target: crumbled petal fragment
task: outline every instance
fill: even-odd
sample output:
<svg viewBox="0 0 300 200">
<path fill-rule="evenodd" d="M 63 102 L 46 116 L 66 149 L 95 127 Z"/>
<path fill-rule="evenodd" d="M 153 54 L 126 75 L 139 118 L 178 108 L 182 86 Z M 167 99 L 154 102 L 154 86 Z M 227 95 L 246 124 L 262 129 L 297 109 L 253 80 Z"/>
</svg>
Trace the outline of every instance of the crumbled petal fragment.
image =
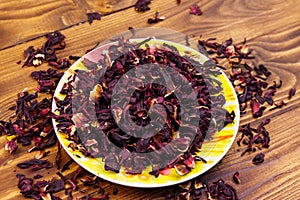
<svg viewBox="0 0 300 200">
<path fill-rule="evenodd" d="M 202 15 L 203 13 L 198 5 L 194 4 L 195 5 L 190 6 L 190 14 L 198 16 Z"/>
<path fill-rule="evenodd" d="M 160 17 L 158 12 L 156 12 L 154 18 L 149 18 L 147 22 L 150 24 L 158 23 L 159 22 L 164 20 L 166 18 L 164 17 Z"/>
<path fill-rule="evenodd" d="M 32 46 L 29 46 L 24 52 L 24 62 L 22 67 L 27 66 L 38 66 L 45 62 L 57 62 L 56 51 L 56 50 L 60 50 L 65 48 L 66 44 L 64 40 L 65 36 L 61 33 L 58 31 L 56 31 L 52 33 L 47 33 L 46 36 L 47 40 L 46 41 L 42 46 L 41 48 L 36 49 Z"/>
<path fill-rule="evenodd" d="M 296 93 L 296 88 L 291 88 L 289 92 L 288 100 L 289 99 L 291 99 Z"/>
<path fill-rule="evenodd" d="M 264 155 L 264 153 L 260 153 L 258 154 L 254 157 L 252 161 L 254 165 L 255 164 L 259 164 L 264 162 L 265 153 Z"/>
<path fill-rule="evenodd" d="M 150 10 L 149 4 L 151 3 L 151 0 L 137 0 L 136 4 L 135 5 L 135 10 L 139 12 L 143 12 L 149 10 Z"/>
<path fill-rule="evenodd" d="M 51 168 L 53 166 L 48 160 L 32 159 L 31 160 L 25 161 L 17 164 L 17 168 L 18 167 L 22 169 L 30 168 L 30 166 L 32 170 L 35 171 L 45 168 L 46 169 Z"/>
<path fill-rule="evenodd" d="M 6 142 L 4 149 L 10 152 L 11 155 L 14 151 L 16 151 L 18 147 L 15 141 L 15 139 L 13 139 L 11 140 Z"/>
<path fill-rule="evenodd" d="M 95 20 L 101 20 L 101 14 L 97 12 L 93 12 L 91 13 L 87 13 L 88 20 L 89 24 L 93 24 L 91 23 Z"/>
<path fill-rule="evenodd" d="M 238 184 L 241 182 L 239 176 L 240 176 L 239 172 L 235 172 L 233 176 L 233 181 Z"/>
</svg>

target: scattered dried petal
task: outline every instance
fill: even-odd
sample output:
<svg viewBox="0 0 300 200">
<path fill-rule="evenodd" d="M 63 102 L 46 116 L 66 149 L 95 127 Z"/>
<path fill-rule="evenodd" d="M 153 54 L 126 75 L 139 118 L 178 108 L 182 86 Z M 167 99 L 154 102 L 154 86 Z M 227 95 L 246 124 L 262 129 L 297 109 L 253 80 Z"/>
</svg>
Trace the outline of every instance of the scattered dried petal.
<svg viewBox="0 0 300 200">
<path fill-rule="evenodd" d="M 254 157 L 252 161 L 254 165 L 255 164 L 259 164 L 264 162 L 264 157 L 266 156 L 262 153 L 257 154 L 255 157 Z"/>
<path fill-rule="evenodd" d="M 31 159 L 32 160 L 25 161 L 18 164 L 17 165 L 19 168 L 24 169 L 31 167 L 33 171 L 39 170 L 45 168 L 47 169 L 52 167 L 52 164 L 47 160 Z"/>
<path fill-rule="evenodd" d="M 159 22 L 164 20 L 165 18 L 166 17 L 161 17 L 157 16 L 160 14 L 157 12 L 156 11 L 155 16 L 154 18 L 149 18 L 147 22 L 150 24 L 158 23 Z"/>
<path fill-rule="evenodd" d="M 274 103 L 275 107 L 271 108 L 270 111 L 276 109 L 281 108 L 286 105 L 288 104 L 283 101 L 279 101 L 281 102 L 276 102 Z"/>
<path fill-rule="evenodd" d="M 93 12 L 91 13 L 87 13 L 86 16 L 87 14 L 89 24 L 93 24 L 91 23 L 95 20 L 101 20 L 101 14 L 97 12 Z"/>
<path fill-rule="evenodd" d="M 198 16 L 203 14 L 203 13 L 198 5 L 194 4 L 195 5 L 190 6 L 190 14 Z"/>
<path fill-rule="evenodd" d="M 137 0 L 136 4 L 135 5 L 135 10 L 139 12 L 143 12 L 149 10 L 150 10 L 149 4 L 152 2 L 149 0 Z"/>
<path fill-rule="evenodd" d="M 289 92 L 288 100 L 289 99 L 291 99 L 296 93 L 296 88 L 291 88 Z"/>
<path fill-rule="evenodd" d="M 16 151 L 18 147 L 15 141 L 15 139 L 13 139 L 11 140 L 6 142 L 4 149 L 10 152 L 11 155 L 14 151 Z"/>
<path fill-rule="evenodd" d="M 235 172 L 233 176 L 233 181 L 238 184 L 241 182 L 239 176 L 240 176 L 239 172 Z"/>
</svg>

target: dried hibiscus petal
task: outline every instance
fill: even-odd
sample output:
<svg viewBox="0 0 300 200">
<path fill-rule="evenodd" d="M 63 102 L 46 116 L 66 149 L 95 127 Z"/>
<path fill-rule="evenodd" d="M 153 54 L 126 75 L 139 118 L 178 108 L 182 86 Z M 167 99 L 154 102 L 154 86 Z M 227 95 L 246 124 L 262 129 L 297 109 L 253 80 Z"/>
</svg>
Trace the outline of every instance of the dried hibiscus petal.
<svg viewBox="0 0 300 200">
<path fill-rule="evenodd" d="M 289 99 L 291 99 L 296 93 L 296 88 L 291 88 L 289 92 L 288 100 Z"/>
<path fill-rule="evenodd" d="M 173 167 L 180 174 L 185 174 L 191 171 L 195 164 L 195 161 L 202 161 L 193 157 L 200 149 L 210 122 L 212 114 L 210 107 L 213 103 L 218 107 L 217 111 L 222 113 L 222 118 L 219 114 L 216 120 L 216 127 L 212 129 L 211 134 L 215 131 L 221 130 L 224 126 L 224 119 L 226 124 L 232 123 L 235 117 L 235 113 L 227 111 L 221 107 L 226 103 L 222 93 L 217 92 L 221 87 L 221 83 L 215 79 L 211 80 L 210 85 L 206 85 L 203 81 L 202 73 L 219 75 L 220 71 L 214 68 L 206 67 L 201 68 L 201 73 L 196 70 L 192 63 L 198 64 L 190 58 L 179 56 L 177 48 L 167 44 L 163 44 L 163 49 L 156 49 L 152 51 L 148 49 L 137 49 L 124 53 L 121 48 L 112 45 L 108 50 L 109 54 L 114 61 L 112 65 L 103 75 L 97 83 L 93 82 L 92 77 L 97 71 L 97 63 L 85 60 L 84 63 L 90 71 L 75 70 L 74 78 L 70 77 L 69 82 L 65 84 L 60 93 L 67 96 L 63 99 L 59 99 L 55 98 L 58 114 L 52 117 L 58 122 L 57 128 L 60 132 L 65 133 L 71 142 L 70 148 L 79 149 L 84 155 L 94 157 L 99 157 L 103 159 L 105 163 L 105 169 L 110 171 L 119 172 L 121 166 L 125 167 L 127 173 L 132 174 L 138 174 L 142 173 L 146 166 L 152 165 L 153 170 L 149 173 L 157 177 L 161 174 L 168 174 Z M 179 71 L 191 84 L 198 96 L 199 109 L 201 122 L 197 126 L 187 127 L 182 135 L 187 137 L 196 136 L 190 148 L 188 145 L 188 139 L 184 138 L 176 138 L 173 148 L 182 153 L 173 163 L 166 162 L 164 168 L 155 168 L 155 161 L 159 159 L 159 155 L 153 153 L 153 160 L 142 156 L 131 156 L 130 152 L 153 152 L 165 147 L 170 141 L 174 140 L 175 134 L 180 126 L 181 120 L 181 106 L 173 91 L 160 84 L 146 84 L 137 88 L 132 84 L 128 85 L 129 89 L 132 86 L 135 90 L 130 98 L 128 106 L 124 106 L 132 120 L 135 124 L 142 127 L 148 125 L 153 119 L 157 122 L 166 120 L 166 125 L 161 129 L 157 135 L 153 136 L 146 131 L 143 132 L 143 137 L 137 137 L 133 133 L 128 134 L 117 127 L 119 122 L 127 126 L 126 119 L 121 109 L 116 109 L 111 112 L 110 105 L 112 94 L 112 90 L 124 73 L 136 67 L 140 70 L 145 70 L 144 76 L 158 77 L 158 72 L 149 72 L 148 68 L 143 69 L 143 64 L 149 64 L 155 66 L 159 64 L 165 64 Z M 96 132 L 97 127 L 92 126 L 93 123 L 89 123 L 89 101 L 91 99 L 95 100 L 95 105 L 99 126 L 103 130 L 104 134 L 92 134 L 87 138 L 81 140 L 78 135 L 78 130 L 82 130 L 86 131 L 87 126 L 92 129 L 91 133 Z M 72 110 L 68 107 L 75 102 L 72 98 L 72 90 L 81 93 L 87 90 L 93 92 L 84 93 L 82 103 L 78 103 L 79 106 L 77 114 L 72 114 Z M 110 151 L 110 147 L 111 143 L 118 146 L 122 151 L 115 153 Z M 120 41 L 120 45 L 130 47 L 131 44 L 124 41 Z M 81 84 L 81 81 L 76 81 L 76 88 L 72 84 L 75 79 L 82 80 L 86 84 Z M 184 91 L 187 89 L 183 86 L 179 86 L 178 91 Z M 211 97 L 208 93 L 210 87 L 215 96 Z M 74 132 L 74 121 L 71 120 L 76 118 L 75 123 L 77 127 L 77 131 Z M 162 109 L 151 109 L 161 104 Z M 107 142 L 96 142 L 98 137 Z M 185 100 L 189 98 L 189 94 L 186 94 Z M 105 63 L 105 60 L 100 60 L 99 63 Z M 175 81 L 181 81 L 176 79 L 176 75 L 174 75 Z M 126 92 L 127 85 L 122 92 Z M 172 153 L 173 149 L 167 149 Z"/>
<path fill-rule="evenodd" d="M 259 164 L 264 162 L 264 157 L 266 156 L 262 153 L 257 154 L 253 159 L 252 162 L 254 164 Z"/>
<path fill-rule="evenodd" d="M 235 172 L 233 176 L 233 181 L 238 184 L 241 182 L 239 176 L 240 176 L 239 172 Z"/>
<path fill-rule="evenodd" d="M 135 29 L 132 27 L 128 27 L 128 30 L 131 32 L 132 36 L 135 36 Z"/>
<path fill-rule="evenodd" d="M 6 142 L 4 149 L 10 152 L 11 155 L 14 151 L 16 151 L 18 147 L 15 141 L 15 139 L 13 139 L 11 140 Z"/>
<path fill-rule="evenodd" d="M 147 22 L 150 24 L 157 23 L 164 20 L 166 18 L 164 17 L 159 17 L 159 13 L 157 12 L 156 11 L 154 18 L 149 18 Z"/>
<path fill-rule="evenodd" d="M 25 196 L 30 194 L 32 193 L 33 185 L 33 179 L 27 178 L 23 175 L 21 174 L 17 174 L 17 178 L 19 179 L 18 188 L 19 188 L 21 193 Z"/>
<path fill-rule="evenodd" d="M 40 49 L 36 49 L 32 46 L 28 47 L 24 52 L 24 63 L 22 67 L 27 66 L 38 66 L 45 62 L 56 62 L 57 60 L 56 54 L 56 50 L 60 50 L 65 48 L 66 45 L 64 40 L 65 36 L 61 33 L 58 31 L 56 31 L 52 33 L 47 33 L 46 36 L 47 39 Z"/>
<path fill-rule="evenodd" d="M 52 165 L 48 160 L 32 159 L 31 160 L 25 161 L 17 164 L 18 167 L 22 169 L 30 168 L 31 167 L 33 171 L 39 170 L 43 168 L 46 168 L 47 169 L 52 167 Z"/>
<path fill-rule="evenodd" d="M 254 101 L 253 99 L 251 103 L 252 107 L 252 113 L 255 118 L 260 117 L 262 116 L 263 112 L 266 108 L 265 106 L 261 106 L 259 102 L 257 102 L 254 98 Z"/>
<path fill-rule="evenodd" d="M 151 3 L 151 0 L 137 0 L 136 4 L 135 5 L 135 10 L 139 12 L 141 12 L 145 11 L 150 10 L 149 4 Z"/>
<path fill-rule="evenodd" d="M 275 110 L 273 109 L 281 108 L 286 105 L 288 104 L 283 101 L 279 101 L 281 102 L 276 102 L 274 103 L 275 107 L 274 107 L 269 110 Z"/>
<path fill-rule="evenodd" d="M 190 7 L 190 14 L 199 16 L 200 15 L 204 14 L 203 13 L 199 7 L 199 6 L 195 4 L 191 6 Z"/>
<path fill-rule="evenodd" d="M 87 13 L 88 20 L 89 24 L 92 24 L 93 20 L 101 20 L 101 14 L 97 12 L 93 12 L 91 13 Z"/>
</svg>

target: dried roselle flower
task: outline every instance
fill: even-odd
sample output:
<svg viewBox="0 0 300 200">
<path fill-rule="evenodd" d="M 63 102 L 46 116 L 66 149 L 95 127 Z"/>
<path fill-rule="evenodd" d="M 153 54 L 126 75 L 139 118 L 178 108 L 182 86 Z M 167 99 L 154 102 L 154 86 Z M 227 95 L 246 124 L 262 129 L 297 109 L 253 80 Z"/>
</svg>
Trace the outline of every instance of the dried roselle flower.
<svg viewBox="0 0 300 200">
<path fill-rule="evenodd" d="M 207 161 L 203 158 L 199 156 L 196 156 L 194 157 L 195 161 L 202 161 L 203 163 L 207 163 Z"/>
<path fill-rule="evenodd" d="M 51 200 L 61 200 L 61 198 L 52 194 L 50 194 L 51 198 L 50 196 Z"/>
<path fill-rule="evenodd" d="M 64 49 L 66 45 L 64 40 L 65 36 L 58 31 L 54 31 L 56 32 L 46 34 L 47 41 L 46 41 L 40 49 L 36 49 L 35 50 L 33 46 L 28 47 L 24 52 L 24 63 L 22 67 L 27 66 L 38 66 L 45 62 L 56 62 L 57 60 L 56 54 L 56 50 Z"/>
<path fill-rule="evenodd" d="M 296 93 L 296 88 L 291 88 L 289 92 L 288 100 L 289 99 L 291 99 Z"/>
<path fill-rule="evenodd" d="M 279 101 L 281 102 L 276 102 L 274 103 L 275 107 L 274 107 L 269 110 L 275 110 L 273 109 L 281 108 L 286 105 L 288 104 L 283 101 Z"/>
<path fill-rule="evenodd" d="M 88 20 L 89 24 L 92 24 L 93 20 L 101 20 L 101 14 L 97 12 L 92 12 L 94 13 L 87 13 Z"/>
<path fill-rule="evenodd" d="M 53 54 L 55 50 L 60 50 L 65 48 L 65 40 L 64 42 L 65 37 L 61 32 L 57 31 L 54 32 L 46 34 L 47 40 L 43 46 L 42 49 L 44 51 L 49 53 L 47 53 L 49 56 Z"/>
<path fill-rule="evenodd" d="M 51 151 L 40 150 L 35 156 L 36 159 L 40 159 L 47 156 L 50 152 Z"/>
<path fill-rule="evenodd" d="M 50 61 L 49 64 L 49 65 L 53 66 L 58 69 L 65 69 L 70 67 L 71 65 L 70 61 L 66 58 L 59 58 L 57 62 L 53 61 L 54 62 Z"/>
<path fill-rule="evenodd" d="M 190 7 L 190 14 L 199 16 L 200 15 L 204 14 L 203 13 L 199 7 L 199 6 L 195 4 L 191 6 Z"/>
<path fill-rule="evenodd" d="M 275 83 L 271 86 L 267 88 L 269 89 L 276 90 L 276 89 L 281 88 L 282 84 L 282 80 L 281 79 L 278 85 L 276 81 L 273 82 Z"/>
<path fill-rule="evenodd" d="M 185 175 L 191 171 L 191 168 L 190 168 L 184 164 L 179 164 L 174 167 L 177 173 L 182 176 Z"/>
<path fill-rule="evenodd" d="M 61 170 L 63 172 L 71 168 L 68 167 L 75 161 L 72 159 L 70 160 L 66 163 L 64 164 Z"/>
<path fill-rule="evenodd" d="M 266 101 L 269 105 L 273 105 L 274 102 L 273 97 L 275 95 L 276 89 L 272 89 L 270 92 L 266 92 L 264 96 L 264 97 Z"/>
<path fill-rule="evenodd" d="M 154 18 L 149 18 L 147 22 L 150 24 L 157 23 L 164 20 L 166 18 L 164 17 L 159 17 L 159 13 L 157 12 L 156 11 Z"/>
<path fill-rule="evenodd" d="M 43 168 L 46 168 L 47 169 L 52 167 L 52 164 L 47 160 L 31 159 L 32 160 L 25 161 L 18 164 L 17 165 L 19 168 L 24 169 L 29 168 L 31 167 L 33 171 L 39 170 Z"/>
<path fill-rule="evenodd" d="M 238 184 L 241 182 L 239 176 L 240 176 L 239 172 L 235 172 L 233 176 L 233 181 Z"/>
<path fill-rule="evenodd" d="M 252 163 L 256 165 L 257 164 L 263 163 L 264 161 L 264 157 L 266 156 L 262 153 L 257 154 L 254 158 L 253 157 Z"/>
<path fill-rule="evenodd" d="M 132 27 L 128 27 L 128 30 L 131 32 L 132 36 L 135 36 L 135 29 Z"/>
<path fill-rule="evenodd" d="M 86 54 L 92 51 L 98 47 L 99 46 L 99 42 L 98 42 L 91 48 L 86 50 L 85 53 Z"/>
<path fill-rule="evenodd" d="M 15 139 L 13 139 L 11 140 L 6 142 L 4 149 L 10 152 L 11 155 L 14 151 L 16 151 L 18 147 L 15 141 Z"/>
<path fill-rule="evenodd" d="M 253 99 L 251 103 L 252 109 L 252 113 L 255 118 L 260 117 L 262 116 L 263 112 L 266 108 L 265 106 L 261 106 L 259 102 L 257 102 L 254 98 L 254 101 Z"/>
<path fill-rule="evenodd" d="M 149 10 L 150 10 L 149 4 L 151 3 L 151 0 L 137 0 L 136 4 L 135 5 L 135 10 L 139 12 L 143 12 Z"/>
<path fill-rule="evenodd" d="M 63 180 L 51 180 L 53 181 L 49 181 L 47 188 L 45 192 L 50 193 L 56 193 L 65 189 L 65 184 Z"/>
<path fill-rule="evenodd" d="M 265 125 L 267 125 L 270 121 L 270 119 L 266 119 L 266 120 L 260 123 L 257 128 L 253 128 L 250 124 L 247 124 L 242 126 L 239 131 L 243 133 L 242 134 L 241 138 L 237 142 L 240 147 L 241 143 L 242 140 L 242 144 L 246 145 L 247 147 L 247 149 L 241 154 L 243 155 L 248 152 L 252 152 L 256 151 L 256 147 L 260 149 L 260 147 L 264 148 L 268 148 L 269 146 L 270 139 L 269 132 L 266 130 Z"/>
</svg>

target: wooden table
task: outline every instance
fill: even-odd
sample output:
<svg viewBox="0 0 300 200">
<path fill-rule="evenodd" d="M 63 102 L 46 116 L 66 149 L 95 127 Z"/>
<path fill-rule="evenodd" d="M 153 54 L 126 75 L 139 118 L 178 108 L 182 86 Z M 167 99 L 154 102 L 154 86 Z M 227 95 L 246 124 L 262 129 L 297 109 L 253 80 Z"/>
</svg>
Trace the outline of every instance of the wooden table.
<svg viewBox="0 0 300 200">
<path fill-rule="evenodd" d="M 44 34 L 51 31 L 60 30 L 66 37 L 67 48 L 58 53 L 58 57 L 66 57 L 70 55 L 81 55 L 96 44 L 120 32 L 128 30 L 129 26 L 136 28 L 147 27 L 163 27 L 181 32 L 187 35 L 206 38 L 215 37 L 222 41 L 231 37 L 234 41 L 241 42 L 245 37 L 253 50 L 256 64 L 263 63 L 269 68 L 272 73 L 271 79 L 283 81 L 283 86 L 277 93 L 275 100 L 286 100 L 290 88 L 295 87 L 299 90 L 300 64 L 300 5 L 298 0 L 268 0 L 262 1 L 230 0 L 226 1 L 218 0 L 183 0 L 179 6 L 175 0 L 152 0 L 150 11 L 143 13 L 136 12 L 133 7 L 135 0 L 49 0 L 42 1 L 24 0 L 17 1 L 1 0 L 0 7 L 0 119 L 7 120 L 12 113 L 6 109 L 12 105 L 17 93 L 26 88 L 30 91 L 34 91 L 36 83 L 29 75 L 32 71 L 49 68 L 46 64 L 39 67 L 27 67 L 23 68 L 15 62 L 23 59 L 23 51 L 30 45 L 38 47 L 45 41 Z M 241 175 L 241 184 L 235 185 L 240 199 L 300 199 L 300 114 L 300 95 L 296 94 L 284 108 L 271 111 L 267 111 L 260 119 L 255 119 L 249 114 L 241 118 L 241 125 L 250 122 L 256 125 L 267 118 L 272 118 L 271 123 L 267 127 L 271 137 L 270 147 L 261 151 L 266 153 L 265 162 L 260 165 L 253 165 L 251 160 L 255 154 L 240 156 L 242 150 L 235 142 L 222 161 L 202 176 L 202 180 L 210 183 L 221 178 L 232 184 L 232 175 L 238 170 Z M 20 148 L 11 155 L 3 148 L 6 140 L 6 136 L 0 136 L 0 199 L 23 199 L 17 187 L 16 173 L 23 173 L 29 176 L 35 175 L 29 170 L 21 170 L 16 167 L 17 163 L 31 158 L 35 155 L 26 152 L 27 148 Z M 116 186 L 119 190 L 118 195 L 110 195 L 110 199 L 147 199 L 160 196 L 166 188 L 150 189 L 141 189 L 125 187 L 104 182 L 105 191 L 111 193 Z M 86 13 L 95 11 L 105 13 L 101 21 L 94 21 L 91 26 L 87 21 Z M 166 20 L 157 24 L 151 25 L 147 24 L 147 19 L 153 16 L 155 11 L 159 11 L 161 16 L 165 16 Z M 205 13 L 201 16 L 194 16 L 189 14 L 189 7 L 196 2 Z M 53 177 L 57 171 L 55 167 L 48 170 L 43 170 L 39 172 L 45 179 Z M 53 161 L 56 153 L 56 147 L 52 147 L 47 160 Z M 94 187 L 85 188 L 90 195 L 98 191 Z M 72 169 L 65 173 L 72 173 L 76 168 L 76 164 L 72 164 Z M 73 193 L 79 197 L 82 193 Z M 68 160 L 65 154 L 63 159 Z"/>
</svg>

